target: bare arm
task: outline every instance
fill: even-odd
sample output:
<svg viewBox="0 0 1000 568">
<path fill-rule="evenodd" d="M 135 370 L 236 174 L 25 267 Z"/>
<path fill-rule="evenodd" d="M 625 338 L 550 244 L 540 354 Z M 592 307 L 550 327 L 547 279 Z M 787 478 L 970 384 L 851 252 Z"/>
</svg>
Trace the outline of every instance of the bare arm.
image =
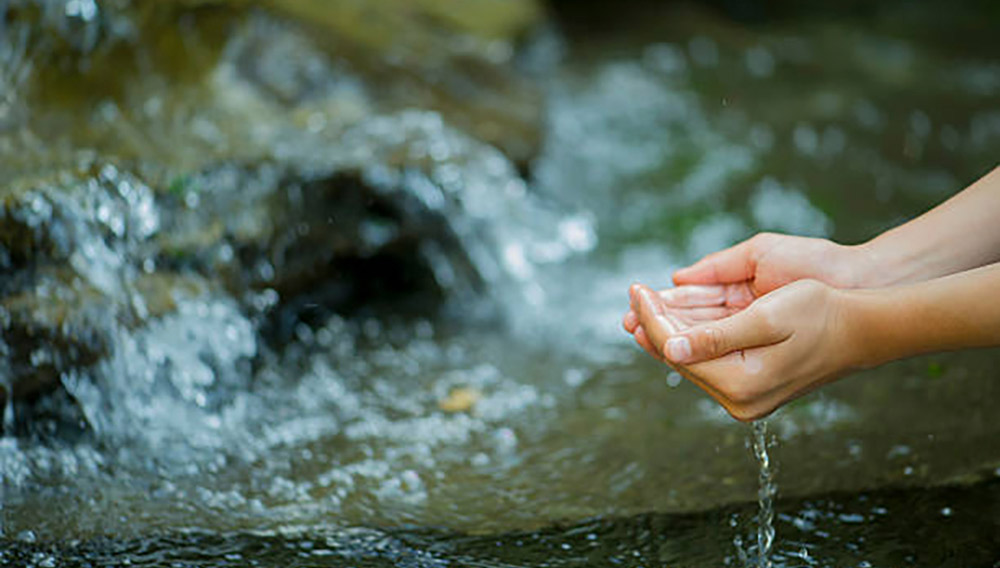
<svg viewBox="0 0 1000 568">
<path fill-rule="evenodd" d="M 848 331 L 858 366 L 873 366 L 891 360 L 927 352 L 1000 345 L 1000 303 L 996 299 L 1000 289 L 1000 263 L 932 280 L 884 289 L 843 291 Z"/>
<path fill-rule="evenodd" d="M 933 209 L 911 221 L 890 230 L 856 248 L 864 258 L 862 287 L 873 287 L 915 282 L 950 274 L 1000 261 L 1000 167 L 997 167 L 964 190 Z"/>
<path fill-rule="evenodd" d="M 752 300 L 796 280 L 814 279 L 838 288 L 872 288 L 919 281 L 938 277 L 1000 261 L 1000 166 L 947 201 L 911 221 L 884 233 L 861 245 L 845 246 L 821 239 L 763 233 L 727 249 L 708 255 L 693 265 L 679 270 L 673 276 L 676 285 L 713 285 L 726 287 L 728 295 L 738 300 L 733 307 L 745 307 Z"/>
</svg>

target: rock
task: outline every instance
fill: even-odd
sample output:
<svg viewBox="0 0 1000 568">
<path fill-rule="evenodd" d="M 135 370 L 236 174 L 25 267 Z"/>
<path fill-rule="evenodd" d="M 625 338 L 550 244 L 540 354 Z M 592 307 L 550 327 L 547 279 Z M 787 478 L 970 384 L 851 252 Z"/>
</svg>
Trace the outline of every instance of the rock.
<svg viewBox="0 0 1000 568">
<path fill-rule="evenodd" d="M 131 329 L 174 309 L 176 295 L 203 295 L 211 286 L 195 275 L 151 272 L 153 253 L 150 239 L 160 227 L 152 191 L 136 177 L 109 165 L 80 172 L 63 171 L 43 178 L 14 180 L 0 192 L 0 262 L 4 269 L 0 281 L 0 322 L 3 328 L 2 359 L 17 397 L 29 397 L 52 387 L 66 370 L 86 368 L 108 354 L 117 331 Z"/>
<path fill-rule="evenodd" d="M 438 111 L 449 124 L 501 149 L 523 169 L 539 151 L 542 103 L 539 91 L 514 69 L 513 56 L 521 39 L 541 22 L 542 11 L 535 0 L 471 0 L 463 2 L 380 0 L 264 2 L 265 9 L 246 10 L 253 3 L 236 1 L 144 3 L 126 1 L 98 4 L 94 15 L 64 17 L 53 0 L 23 0 L 7 10 L 13 13 L 10 38 L 25 37 L 23 48 L 0 40 L 0 64 L 26 71 L 0 103 L 0 149 L 5 146 L 4 129 L 24 134 L 15 155 L 4 153 L 0 166 L 37 171 L 57 159 L 64 168 L 75 160 L 72 150 L 86 148 L 123 159 L 150 158 L 191 170 L 201 158 L 229 159 L 262 132 L 253 126 L 258 114 L 246 114 L 242 98 L 263 99 L 263 111 L 282 114 L 285 124 L 311 129 L 321 117 L 329 129 L 372 113 L 387 114 L 415 108 Z M 225 84 L 231 76 L 245 81 L 240 85 Z"/>
<path fill-rule="evenodd" d="M 374 86 L 374 98 L 389 111 L 416 106 L 440 111 L 451 123 L 477 138 L 500 148 L 516 163 L 526 166 L 539 150 L 541 138 L 542 106 L 540 92 L 512 69 L 511 61 L 518 42 L 542 21 L 543 12 L 538 2 L 531 0 L 418 1 L 398 0 L 340 0 L 333 2 L 321 0 L 298 0 L 291 2 L 271 0 L 269 6 L 309 25 L 318 41 L 329 53 L 347 53 L 348 65 Z"/>
<path fill-rule="evenodd" d="M 65 371 L 86 369 L 110 354 L 115 341 L 115 335 L 176 310 L 176 301 L 181 297 L 199 297 L 207 294 L 210 286 L 198 277 L 167 274 L 143 275 L 134 282 L 133 294 L 128 302 L 106 295 L 96 288 L 82 282 L 69 270 L 48 270 L 36 276 L 34 288 L 4 298 L 0 303 L 0 315 L 4 339 L 1 354 L 12 381 L 15 398 L 29 398 L 54 388 Z M 0 403 L 6 398 L 0 395 Z"/>
<path fill-rule="evenodd" d="M 451 413 L 470 411 L 482 397 L 482 393 L 478 389 L 472 388 L 456 388 L 451 391 L 447 397 L 438 401 L 438 407 L 443 411 Z"/>
</svg>

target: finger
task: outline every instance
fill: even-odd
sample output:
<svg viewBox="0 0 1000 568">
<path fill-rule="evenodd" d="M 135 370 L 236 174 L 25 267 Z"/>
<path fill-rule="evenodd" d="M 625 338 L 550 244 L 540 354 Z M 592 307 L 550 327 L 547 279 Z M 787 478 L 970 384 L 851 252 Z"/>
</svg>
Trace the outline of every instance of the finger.
<svg viewBox="0 0 1000 568">
<path fill-rule="evenodd" d="M 681 308 L 694 307 L 719 306 L 725 304 L 727 296 L 726 287 L 721 285 L 684 285 L 659 291 L 659 295 L 668 306 Z"/>
<path fill-rule="evenodd" d="M 671 312 L 676 315 L 677 319 L 692 326 L 701 323 L 722 319 L 735 313 L 738 309 L 730 307 L 720 307 L 676 308 L 671 308 Z M 636 314 L 636 321 L 638 326 L 638 317 Z"/>
<path fill-rule="evenodd" d="M 623 318 L 623 326 L 625 330 L 629 333 L 635 333 L 636 329 L 639 325 L 639 321 L 638 316 L 634 311 L 630 309 Z"/>
<path fill-rule="evenodd" d="M 667 338 L 660 346 L 660 350 L 666 358 L 674 363 L 688 365 L 717 358 L 741 350 L 770 345 L 783 341 L 790 336 L 790 332 L 772 324 L 759 310 L 752 307 L 728 317 L 713 322 L 700 324 Z M 640 324 L 646 324 L 640 312 Z"/>
<path fill-rule="evenodd" d="M 640 323 L 645 335 L 653 345 L 656 352 L 661 353 L 660 349 L 671 336 L 679 331 L 682 326 L 668 314 L 659 310 L 654 300 L 655 293 L 650 289 L 644 286 L 639 286 L 636 291 L 635 296 L 637 300 L 634 307 L 639 317 Z"/>
<path fill-rule="evenodd" d="M 710 254 L 690 266 L 677 270 L 673 276 L 674 283 L 679 286 L 689 284 L 721 284 L 738 282 L 752 279 L 755 271 L 755 259 L 753 253 L 753 245 L 747 240 L 727 249 Z"/>
<path fill-rule="evenodd" d="M 638 313 L 640 297 L 639 299 L 639 292 L 645 287 L 641 284 L 635 283 L 629 287 L 629 293 L 630 307 L 631 311 Z"/>
<path fill-rule="evenodd" d="M 634 336 L 634 338 L 637 344 L 649 355 L 661 361 L 666 361 L 663 357 L 650 341 L 643 328 L 641 326 L 636 329 Z"/>
</svg>

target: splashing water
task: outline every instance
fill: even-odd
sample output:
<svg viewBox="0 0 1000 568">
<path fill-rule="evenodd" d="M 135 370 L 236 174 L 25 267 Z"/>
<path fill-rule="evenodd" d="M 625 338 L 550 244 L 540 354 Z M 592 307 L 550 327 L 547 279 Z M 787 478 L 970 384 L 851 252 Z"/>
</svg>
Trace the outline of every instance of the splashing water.
<svg viewBox="0 0 1000 568">
<path fill-rule="evenodd" d="M 4 364 L 0 368 L 0 391 L 2 391 L 4 396 L 2 412 L 2 422 L 0 422 L 0 429 L 3 438 L 12 438 L 15 424 L 13 396 L 13 378 Z M 0 340 L 0 356 L 7 356 L 7 344 Z"/>
</svg>

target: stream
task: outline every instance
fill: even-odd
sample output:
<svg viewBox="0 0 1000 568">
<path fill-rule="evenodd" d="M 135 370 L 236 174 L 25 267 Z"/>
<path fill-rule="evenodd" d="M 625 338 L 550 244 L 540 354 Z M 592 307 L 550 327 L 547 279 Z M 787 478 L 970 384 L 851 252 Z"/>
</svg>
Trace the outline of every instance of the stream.
<svg viewBox="0 0 1000 568">
<path fill-rule="evenodd" d="M 941 201 L 996 165 L 1000 136 L 1000 41 L 982 20 L 1000 16 L 992 4 L 972 2 L 937 11 L 896 1 L 875 7 L 799 9 L 779 3 L 736 3 L 752 13 L 711 3 L 514 2 L 501 14 L 480 0 L 441 16 L 439 3 L 379 0 L 365 17 L 349 2 L 172 2 L 0 1 L 0 191 L 3 195 L 0 387 L 6 395 L 0 451 L 0 566 L 234 566 L 497 567 L 531 566 L 738 567 L 995 567 L 1000 554 L 1000 429 L 996 350 L 936 354 L 866 370 L 795 402 L 756 427 L 752 453 L 746 450 L 746 429 L 695 387 L 643 355 L 619 328 L 630 282 L 667 286 L 672 270 L 762 230 L 861 242 Z M 404 47 L 350 35 L 370 23 Z M 769 464 L 780 464 L 781 494 L 776 496 Z"/>
</svg>

